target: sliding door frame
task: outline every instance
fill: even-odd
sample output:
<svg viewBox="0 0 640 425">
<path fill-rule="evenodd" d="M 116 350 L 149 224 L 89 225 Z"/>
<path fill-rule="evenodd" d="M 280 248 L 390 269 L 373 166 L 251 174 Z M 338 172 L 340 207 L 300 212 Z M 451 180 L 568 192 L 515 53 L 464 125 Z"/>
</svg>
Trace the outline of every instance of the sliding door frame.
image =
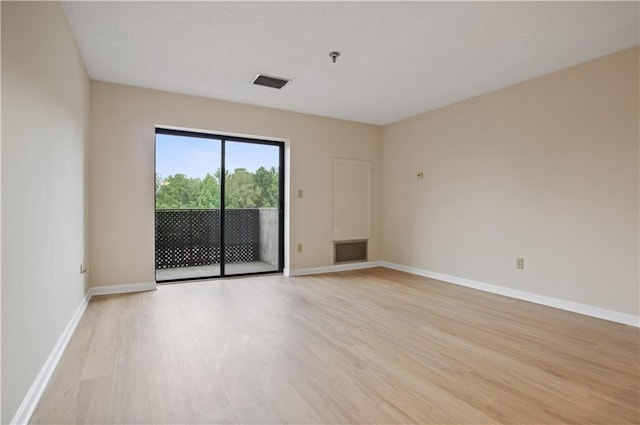
<svg viewBox="0 0 640 425">
<path fill-rule="evenodd" d="M 158 283 L 164 284 L 178 282 L 215 279 L 219 278 L 284 273 L 284 249 L 285 243 L 284 239 L 285 233 L 285 142 L 213 133 L 173 129 L 162 127 L 156 127 L 154 135 L 154 171 L 158 172 L 156 168 L 157 143 L 155 139 L 155 135 L 161 134 L 202 139 L 210 139 L 222 142 L 221 147 L 220 208 L 220 272 L 218 276 L 212 276 L 185 278 L 158 281 L 155 277 L 155 258 L 156 254 L 155 245 L 155 237 L 156 229 L 154 225 L 154 280 Z M 235 142 L 251 144 L 274 146 L 278 148 L 278 173 L 279 178 L 278 185 L 279 194 L 278 205 L 278 259 L 277 270 L 242 273 L 226 276 L 225 271 L 225 213 L 226 209 L 225 200 L 226 168 L 226 142 Z M 155 214 L 156 208 L 156 193 L 154 188 L 154 224 L 157 219 Z"/>
</svg>

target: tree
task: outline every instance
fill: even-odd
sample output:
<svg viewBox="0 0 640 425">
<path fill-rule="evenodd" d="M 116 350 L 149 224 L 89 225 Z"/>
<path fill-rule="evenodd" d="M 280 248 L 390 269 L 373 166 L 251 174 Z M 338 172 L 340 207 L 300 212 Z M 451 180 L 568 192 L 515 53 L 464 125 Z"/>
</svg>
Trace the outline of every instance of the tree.
<svg viewBox="0 0 640 425">
<path fill-rule="evenodd" d="M 208 173 L 202 181 L 200 185 L 199 192 L 196 199 L 197 208 L 203 208 L 208 209 L 220 207 L 220 187 L 218 181 L 215 177 Z"/>
<path fill-rule="evenodd" d="M 183 174 L 176 174 L 166 178 L 161 182 L 161 186 L 156 195 L 156 208 L 161 209 L 193 208 L 197 208 L 196 200 L 199 192 L 201 179 L 195 178 L 189 178 Z"/>
<path fill-rule="evenodd" d="M 277 169 L 273 167 L 269 170 L 263 167 L 256 170 L 254 177 L 257 197 L 256 198 L 256 207 L 278 207 L 279 197 L 279 178 Z"/>
<path fill-rule="evenodd" d="M 225 180 L 225 208 L 256 208 L 256 189 L 254 175 L 244 168 L 238 168 L 234 170 L 233 174 L 228 175 Z"/>
<path fill-rule="evenodd" d="M 207 209 L 220 208 L 220 192 L 221 172 L 219 168 L 213 175 L 209 173 L 202 179 L 198 178 L 190 178 L 183 174 L 177 174 L 163 178 L 160 174 L 156 174 L 156 209 Z M 277 208 L 279 200 L 279 172 L 274 166 L 268 170 L 264 167 L 260 167 L 254 174 L 243 168 L 234 169 L 233 173 L 225 172 L 225 204 L 227 208 Z"/>
<path fill-rule="evenodd" d="M 161 174 L 157 173 L 155 175 L 155 193 L 157 194 L 159 191 L 161 189 L 163 180 L 164 180 Z"/>
</svg>

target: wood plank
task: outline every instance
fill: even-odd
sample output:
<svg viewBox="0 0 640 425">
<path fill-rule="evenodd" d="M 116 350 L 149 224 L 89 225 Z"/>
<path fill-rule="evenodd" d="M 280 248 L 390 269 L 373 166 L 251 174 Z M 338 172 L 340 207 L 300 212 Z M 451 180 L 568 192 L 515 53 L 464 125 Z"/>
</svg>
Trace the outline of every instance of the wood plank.
<svg viewBox="0 0 640 425">
<path fill-rule="evenodd" d="M 153 292 L 95 297 L 90 303 L 32 419 L 32 423 L 392 423 L 640 423 L 640 329 L 386 269 L 373 269 L 303 277 L 264 276 L 164 286 Z"/>
</svg>

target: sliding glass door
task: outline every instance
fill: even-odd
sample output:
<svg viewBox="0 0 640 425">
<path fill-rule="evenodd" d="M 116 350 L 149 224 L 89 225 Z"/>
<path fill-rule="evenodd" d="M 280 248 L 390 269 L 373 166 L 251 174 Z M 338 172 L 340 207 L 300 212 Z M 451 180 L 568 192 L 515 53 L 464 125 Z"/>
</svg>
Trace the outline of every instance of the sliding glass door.
<svg viewBox="0 0 640 425">
<path fill-rule="evenodd" d="M 156 129 L 155 234 L 155 265 L 157 282 L 166 282 L 258 273 L 281 272 L 283 267 L 283 143 L 162 129 Z"/>
<path fill-rule="evenodd" d="M 228 139 L 225 144 L 225 166 L 226 172 L 224 188 L 224 221 L 225 275 L 233 275 L 260 272 L 274 272 L 280 270 L 279 251 L 281 228 L 280 223 L 281 199 L 281 177 L 281 145 L 251 143 Z"/>
</svg>

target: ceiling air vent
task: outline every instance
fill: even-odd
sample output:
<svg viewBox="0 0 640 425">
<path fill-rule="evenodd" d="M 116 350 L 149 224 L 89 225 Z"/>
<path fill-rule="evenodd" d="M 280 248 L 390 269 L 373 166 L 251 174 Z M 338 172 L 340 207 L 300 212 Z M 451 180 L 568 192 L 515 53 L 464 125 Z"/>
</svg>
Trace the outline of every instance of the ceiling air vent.
<svg viewBox="0 0 640 425">
<path fill-rule="evenodd" d="M 268 76 L 266 75 L 258 74 L 253 81 L 253 84 L 268 87 L 280 89 L 286 85 L 290 80 L 285 79 L 277 77 Z"/>
</svg>

